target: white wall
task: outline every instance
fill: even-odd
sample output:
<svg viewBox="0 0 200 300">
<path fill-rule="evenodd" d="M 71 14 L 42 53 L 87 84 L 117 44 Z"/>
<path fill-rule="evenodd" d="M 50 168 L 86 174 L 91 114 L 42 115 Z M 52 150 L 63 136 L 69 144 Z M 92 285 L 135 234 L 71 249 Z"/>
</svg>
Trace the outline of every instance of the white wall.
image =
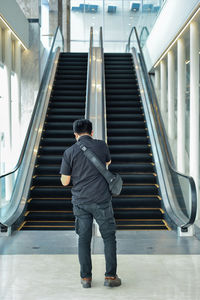
<svg viewBox="0 0 200 300">
<path fill-rule="evenodd" d="M 0 0 L 0 14 L 7 22 L 11 27 L 16 34 L 27 48 L 29 47 L 29 25 L 27 20 L 23 13 L 18 5 L 15 0 Z"/>
<path fill-rule="evenodd" d="M 144 48 L 144 53 L 147 65 L 148 70 L 150 70 L 177 34 L 184 24 L 194 9 L 200 4 L 200 0 L 167 0 L 164 5 L 147 40 L 146 44 Z"/>
</svg>

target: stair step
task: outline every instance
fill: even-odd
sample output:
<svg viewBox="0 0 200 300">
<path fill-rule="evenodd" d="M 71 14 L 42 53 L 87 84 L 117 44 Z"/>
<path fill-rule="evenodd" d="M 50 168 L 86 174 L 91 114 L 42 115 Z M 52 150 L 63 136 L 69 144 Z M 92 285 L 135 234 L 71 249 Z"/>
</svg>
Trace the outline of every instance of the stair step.
<svg viewBox="0 0 200 300">
<path fill-rule="evenodd" d="M 46 131 L 45 129 L 42 136 L 46 138 L 46 137 L 49 138 L 60 138 L 58 137 L 65 138 L 74 138 L 74 134 L 72 129 L 70 130 L 65 130 L 61 129 L 61 130 L 50 129 L 46 129 Z"/>
<path fill-rule="evenodd" d="M 160 208 L 161 206 L 161 200 L 159 200 L 159 197 L 152 196 L 146 197 L 137 196 L 131 197 L 125 197 L 121 196 L 119 197 L 113 197 L 112 202 L 113 208 L 135 208 Z"/>
<path fill-rule="evenodd" d="M 64 101 L 62 102 L 54 101 L 49 104 L 49 108 L 66 108 L 66 109 L 70 108 L 77 109 L 77 108 L 84 109 L 85 107 L 85 103 L 83 101 L 79 102 L 81 101 L 77 102 L 69 102 L 65 101 L 64 103 Z"/>
<path fill-rule="evenodd" d="M 148 137 L 146 136 L 124 136 L 116 137 L 118 136 L 114 136 L 112 137 L 108 137 L 108 142 L 109 146 L 114 145 L 122 145 L 122 146 L 126 145 L 130 146 L 131 149 L 132 145 L 140 144 L 149 144 L 150 142 Z"/>
<path fill-rule="evenodd" d="M 84 114 L 84 108 L 80 108 L 74 107 L 76 108 L 49 108 L 48 111 L 48 115 L 52 114 L 63 115 L 68 114 L 72 115 L 74 114 L 79 115 L 77 114 L 82 115 Z"/>
<path fill-rule="evenodd" d="M 58 211 L 65 210 L 72 210 L 72 206 L 71 199 L 70 200 L 62 199 L 51 199 L 45 198 L 47 199 L 37 198 L 33 198 L 28 204 L 28 209 L 29 211 L 36 210 L 45 210 L 43 209 L 50 210 Z"/>
<path fill-rule="evenodd" d="M 106 108 L 107 106 L 107 112 L 109 109 L 116 108 L 131 108 L 129 109 L 133 108 L 137 108 L 136 107 L 140 108 L 142 107 L 142 103 L 141 103 L 140 99 L 138 100 L 133 99 L 129 100 L 122 100 L 124 101 L 116 100 L 118 101 L 114 100 L 109 100 L 107 103 Z"/>
<path fill-rule="evenodd" d="M 124 173 L 129 174 L 137 172 L 152 172 L 152 174 L 155 170 L 154 169 L 154 165 L 151 164 L 153 163 L 134 163 L 124 164 L 114 163 L 116 164 L 111 164 L 111 166 L 109 168 L 110 171 L 113 172 Z"/>
<path fill-rule="evenodd" d="M 63 155 L 64 151 L 66 150 L 66 146 L 40 146 L 39 151 L 38 155 L 39 154 L 42 155 L 42 154 L 49 155 Z"/>
<path fill-rule="evenodd" d="M 76 142 L 75 138 L 62 138 L 62 139 L 58 137 L 59 138 L 42 138 L 41 142 L 41 146 L 54 146 L 52 145 L 61 146 L 66 146 L 64 147 L 70 146 Z"/>
<path fill-rule="evenodd" d="M 46 120 L 48 122 L 69 122 L 72 127 L 72 122 L 78 119 L 83 118 L 84 118 L 84 114 L 80 115 L 59 115 L 53 114 L 55 115 L 51 114 L 53 115 L 47 115 Z"/>
<path fill-rule="evenodd" d="M 114 94 L 116 95 L 108 94 L 106 95 L 106 99 L 108 106 L 110 102 L 108 101 L 112 100 L 117 102 L 118 101 L 126 100 L 135 101 L 133 100 L 140 101 L 141 99 L 141 98 L 139 94 L 140 93 L 133 95 L 131 94 L 130 96 L 129 94 L 125 95 L 120 95 Z"/>
<path fill-rule="evenodd" d="M 151 147 L 148 145 L 140 144 L 136 144 L 138 145 L 130 145 L 132 146 L 126 145 L 109 145 L 109 149 L 112 157 L 112 154 L 119 154 L 124 153 L 122 154 L 129 153 L 150 153 L 151 151 Z"/>
<path fill-rule="evenodd" d="M 136 209 L 138 208 L 132 209 L 133 210 L 127 208 L 126 210 L 122 209 L 117 209 L 119 210 L 114 209 L 114 214 L 117 222 L 118 219 L 156 219 L 163 219 L 163 214 L 160 209 L 153 208 L 149 209 Z"/>
<path fill-rule="evenodd" d="M 75 229 L 75 225 L 74 221 L 26 221 L 24 225 L 21 230 L 73 230 Z"/>
<path fill-rule="evenodd" d="M 114 114 L 107 114 L 107 120 L 110 121 L 122 120 L 127 121 L 144 121 L 144 115 L 139 113 L 137 114 L 124 114 L 116 113 Z"/>
<path fill-rule="evenodd" d="M 68 95 L 75 96 L 85 96 L 86 92 L 86 90 L 53 90 L 52 95 L 53 97 L 58 96 L 70 96 Z"/>
<path fill-rule="evenodd" d="M 58 84 L 53 85 L 53 91 L 62 90 L 64 91 L 69 90 L 85 90 L 86 88 L 86 84 L 79 84 L 75 85 L 67 84 L 62 84 L 56 83 Z"/>
<path fill-rule="evenodd" d="M 47 221 L 72 221 L 74 220 L 74 216 L 72 211 L 68 210 L 70 211 L 33 211 L 27 212 L 27 214 L 25 220 L 28 221 L 42 221 L 40 220 Z"/>
<path fill-rule="evenodd" d="M 127 130 L 131 129 L 130 130 L 138 128 L 141 129 L 146 127 L 146 122 L 145 124 L 144 120 L 138 121 L 129 120 L 131 121 L 107 121 L 107 129 L 110 130 L 120 130 L 124 129 Z"/>
<path fill-rule="evenodd" d="M 148 153 L 134 153 L 130 154 L 112 154 L 112 163 L 131 163 L 129 162 L 134 163 L 134 162 L 137 163 L 152 162 L 152 155 L 151 155 Z"/>
<path fill-rule="evenodd" d="M 124 136 L 122 137 L 129 136 L 144 136 L 144 135 L 146 136 L 148 132 L 146 129 L 147 128 L 120 128 L 122 129 L 118 128 L 111 128 L 107 129 L 108 136 L 115 137 L 113 136 L 119 137 Z"/>
</svg>

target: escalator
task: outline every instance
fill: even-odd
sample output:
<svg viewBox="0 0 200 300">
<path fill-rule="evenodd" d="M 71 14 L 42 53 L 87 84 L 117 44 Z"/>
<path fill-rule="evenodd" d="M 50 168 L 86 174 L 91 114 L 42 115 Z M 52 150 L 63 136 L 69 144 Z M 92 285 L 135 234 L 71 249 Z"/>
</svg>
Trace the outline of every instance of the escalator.
<svg viewBox="0 0 200 300">
<path fill-rule="evenodd" d="M 165 219 L 165 214 L 162 208 L 162 202 L 153 155 L 146 122 L 135 70 L 133 63 L 131 54 L 115 53 L 104 53 L 105 69 L 106 103 L 107 119 L 107 125 L 108 143 L 111 154 L 112 163 L 110 169 L 111 171 L 121 173 L 123 180 L 123 187 L 121 195 L 117 197 L 113 197 L 113 206 L 118 230 L 171 230 Z"/>
<path fill-rule="evenodd" d="M 40 144 L 29 194 L 26 210 L 22 224 L 19 226 L 18 230 L 67 230 L 74 229 L 74 217 L 72 212 L 71 195 L 71 186 L 65 187 L 61 185 L 59 172 L 62 156 L 65 149 L 73 144 L 75 140 L 73 133 L 72 126 L 73 121 L 80 118 L 84 118 L 85 112 L 86 85 L 87 75 L 87 67 L 88 53 L 61 53 L 59 59 L 53 86 Z"/>
</svg>

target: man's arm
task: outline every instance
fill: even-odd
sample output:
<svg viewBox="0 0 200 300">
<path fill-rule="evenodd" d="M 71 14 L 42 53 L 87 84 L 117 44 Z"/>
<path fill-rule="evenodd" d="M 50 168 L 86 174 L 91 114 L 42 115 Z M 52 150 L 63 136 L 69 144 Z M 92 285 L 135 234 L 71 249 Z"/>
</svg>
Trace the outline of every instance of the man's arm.
<svg viewBox="0 0 200 300">
<path fill-rule="evenodd" d="M 111 164 L 111 160 L 107 162 L 106 161 L 106 166 L 109 166 Z"/>
<path fill-rule="evenodd" d="M 62 173 L 61 177 L 61 181 L 63 186 L 65 186 L 69 185 L 71 178 L 71 176 L 67 175 L 63 175 Z"/>
</svg>

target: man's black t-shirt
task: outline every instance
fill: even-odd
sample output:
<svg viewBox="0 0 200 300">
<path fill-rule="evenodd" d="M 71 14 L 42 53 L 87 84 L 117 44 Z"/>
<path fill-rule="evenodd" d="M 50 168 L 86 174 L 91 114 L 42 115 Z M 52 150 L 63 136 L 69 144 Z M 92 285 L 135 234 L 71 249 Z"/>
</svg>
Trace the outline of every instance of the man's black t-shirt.
<svg viewBox="0 0 200 300">
<path fill-rule="evenodd" d="M 87 159 L 77 143 L 66 149 L 63 155 L 60 173 L 64 175 L 71 175 L 71 178 L 73 186 L 71 191 L 72 193 L 72 204 L 95 203 L 99 203 L 111 198 L 111 194 L 109 190 L 108 185 L 105 179 L 99 172 L 93 164 Z M 109 151 L 108 147 L 104 141 L 93 139 L 91 136 L 86 135 L 79 137 L 79 141 L 89 149 L 96 154 L 97 157 L 105 164 L 111 160 Z"/>
</svg>

